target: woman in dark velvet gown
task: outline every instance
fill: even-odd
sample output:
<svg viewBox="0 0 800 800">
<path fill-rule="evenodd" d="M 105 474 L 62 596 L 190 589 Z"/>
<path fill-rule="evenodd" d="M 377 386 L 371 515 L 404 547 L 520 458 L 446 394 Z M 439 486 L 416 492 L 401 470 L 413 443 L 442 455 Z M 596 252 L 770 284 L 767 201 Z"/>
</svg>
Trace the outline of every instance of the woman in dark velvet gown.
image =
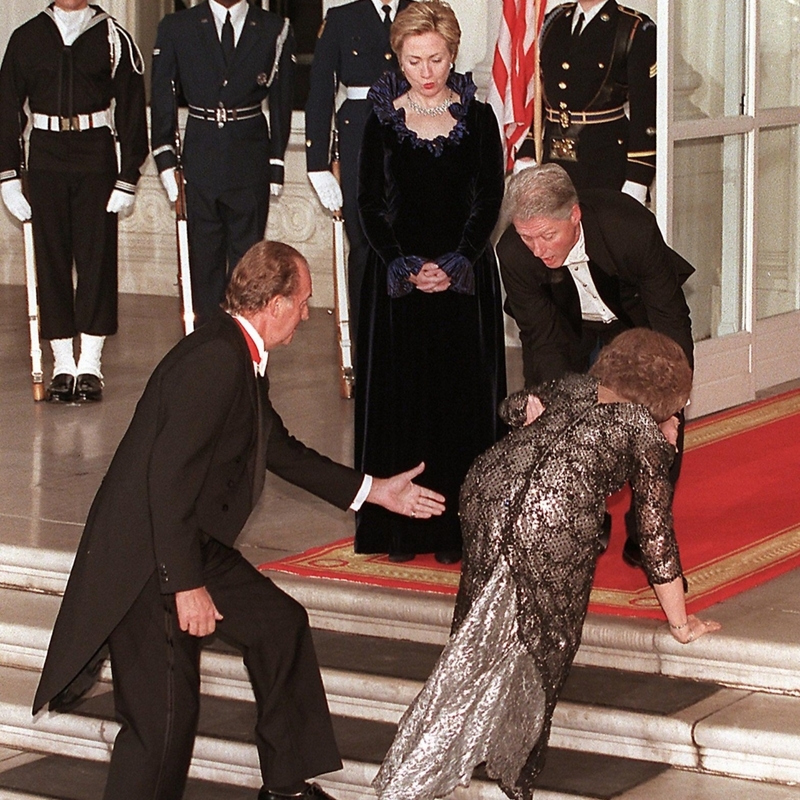
<svg viewBox="0 0 800 800">
<path fill-rule="evenodd" d="M 498 271 L 490 236 L 498 218 L 504 186 L 503 157 L 497 122 L 490 107 L 475 100 L 475 86 L 469 75 L 456 74 L 451 67 L 458 44 L 458 24 L 448 5 L 436 1 L 414 4 L 397 16 L 390 38 L 405 75 L 386 74 L 370 91 L 374 111 L 365 128 L 361 154 L 359 203 L 363 226 L 372 249 L 363 286 L 357 354 L 355 462 L 368 474 L 392 474 L 425 461 L 425 470 L 418 480 L 446 496 L 448 509 L 440 518 L 416 521 L 365 507 L 357 516 L 356 552 L 389 552 L 391 560 L 407 560 L 417 553 L 434 552 L 445 564 L 460 558 L 461 538 L 457 510 L 458 489 L 473 459 L 503 433 L 496 409 L 505 392 L 504 336 Z"/>
</svg>

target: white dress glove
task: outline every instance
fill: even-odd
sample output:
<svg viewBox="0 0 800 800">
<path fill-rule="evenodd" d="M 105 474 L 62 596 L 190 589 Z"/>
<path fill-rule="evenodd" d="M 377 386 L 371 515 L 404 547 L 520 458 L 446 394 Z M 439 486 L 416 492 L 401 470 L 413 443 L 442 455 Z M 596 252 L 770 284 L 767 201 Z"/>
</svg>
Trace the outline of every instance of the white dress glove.
<svg viewBox="0 0 800 800">
<path fill-rule="evenodd" d="M 270 183 L 270 195 L 274 197 L 278 197 L 282 194 L 283 188 L 283 184 Z"/>
<path fill-rule="evenodd" d="M 644 205 L 646 202 L 647 190 L 647 186 L 627 180 L 626 180 L 622 187 L 621 191 L 632 197 Z"/>
<path fill-rule="evenodd" d="M 334 176 L 330 171 L 325 170 L 323 171 L 313 171 L 308 173 L 308 177 L 322 205 L 328 210 L 332 212 L 341 209 L 343 204 L 343 197 L 340 185 Z"/>
<path fill-rule="evenodd" d="M 537 163 L 535 159 L 528 157 L 523 157 L 515 161 L 512 168 L 512 175 L 515 175 L 524 170 L 532 167 L 536 167 Z"/>
<path fill-rule="evenodd" d="M 177 201 L 179 191 L 176 176 L 176 172 L 174 168 L 168 168 L 159 173 L 160 179 L 165 190 L 169 201 L 173 203 Z"/>
<path fill-rule="evenodd" d="M 132 213 L 136 196 L 118 189 L 114 189 L 111 194 L 107 204 L 106 211 L 109 213 L 115 213 L 122 217 L 127 217 Z"/>
<path fill-rule="evenodd" d="M 20 179 L 14 179 L 0 183 L 0 191 L 4 204 L 11 214 L 21 222 L 31 219 L 31 208 L 22 191 L 22 184 Z"/>
</svg>

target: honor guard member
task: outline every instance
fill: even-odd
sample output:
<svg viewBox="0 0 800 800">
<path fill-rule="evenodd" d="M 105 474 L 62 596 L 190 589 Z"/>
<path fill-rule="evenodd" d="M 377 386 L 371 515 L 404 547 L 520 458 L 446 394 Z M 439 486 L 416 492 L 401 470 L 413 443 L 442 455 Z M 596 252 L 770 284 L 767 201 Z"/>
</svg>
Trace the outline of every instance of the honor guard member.
<svg viewBox="0 0 800 800">
<path fill-rule="evenodd" d="M 545 18 L 540 39 L 540 59 L 544 96 L 544 135 L 543 162 L 556 162 L 566 169 L 577 189 L 594 188 L 621 189 L 643 203 L 655 173 L 656 139 L 656 25 L 647 15 L 620 5 L 614 0 L 581 0 L 557 6 Z M 533 157 L 533 143 L 530 139 L 520 150 L 520 155 Z"/>
<path fill-rule="evenodd" d="M 153 155 L 170 202 L 177 198 L 176 168 L 176 96 L 181 92 L 189 107 L 182 155 L 185 179 L 193 304 L 200 325 L 222 302 L 229 273 L 249 248 L 264 237 L 271 194 L 280 195 L 284 181 L 284 155 L 290 132 L 295 53 L 294 36 L 287 20 L 242 0 L 211 0 L 165 17 L 159 25 L 153 60 L 151 112 Z M 269 122 L 262 110 L 262 104 L 268 98 Z"/>
<path fill-rule="evenodd" d="M 389 30 L 398 12 L 409 5 L 409 0 L 356 0 L 341 6 L 329 9 L 320 31 L 314 54 L 310 78 L 310 90 L 305 112 L 306 126 L 306 160 L 309 179 L 323 206 L 332 212 L 343 207 L 344 221 L 349 243 L 348 272 L 351 336 L 356 338 L 360 292 L 369 247 L 361 226 L 357 204 L 358 184 L 358 160 L 364 127 L 371 110 L 371 102 L 366 99 L 369 88 L 385 71 L 397 69 L 397 60 L 389 44 Z M 335 103 L 340 86 L 345 90 L 345 98 L 336 114 L 341 174 L 341 189 L 330 170 L 331 152 L 331 134 Z"/>
<path fill-rule="evenodd" d="M 97 401 L 102 399 L 101 355 L 105 337 L 118 331 L 117 216 L 131 213 L 140 169 L 148 153 L 142 55 L 130 36 L 108 13 L 84 0 L 57 0 L 12 33 L 0 72 L 0 185 L 5 206 L 20 222 L 32 219 L 42 338 L 49 340 L 54 358 L 53 374 L 46 396 L 49 401 Z M 22 161 L 21 132 L 30 124 L 28 196 L 23 193 L 20 168 Z M 79 333 L 80 353 L 76 364 L 72 339 Z M 78 279 L 73 286 L 73 265 Z"/>
</svg>

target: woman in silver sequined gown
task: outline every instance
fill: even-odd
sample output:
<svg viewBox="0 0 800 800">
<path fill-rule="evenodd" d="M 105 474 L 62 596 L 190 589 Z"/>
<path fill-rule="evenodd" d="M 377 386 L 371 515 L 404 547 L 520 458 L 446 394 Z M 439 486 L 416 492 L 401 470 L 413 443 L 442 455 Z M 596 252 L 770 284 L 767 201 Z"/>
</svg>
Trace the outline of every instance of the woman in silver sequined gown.
<svg viewBox="0 0 800 800">
<path fill-rule="evenodd" d="M 607 496 L 631 480 L 642 533 L 641 546 L 647 574 L 662 604 L 675 637 L 685 643 L 720 626 L 685 614 L 680 558 L 672 529 L 669 466 L 675 453 L 647 406 L 623 399 L 637 394 L 611 376 L 571 375 L 535 390 L 545 409 L 535 423 L 526 426 L 526 411 L 532 392 L 518 392 L 503 403 L 500 414 L 514 430 L 475 461 L 462 486 L 460 510 L 465 549 L 451 637 L 425 687 L 402 718 L 396 738 L 373 784 L 381 800 L 421 800 L 448 795 L 457 785 L 468 785 L 474 767 L 481 763 L 509 797 L 526 800 L 533 797 L 534 779 L 542 769 L 553 710 L 579 645 L 599 549 L 598 542 Z M 666 346 L 671 358 L 684 359 L 687 386 L 670 408 L 657 414 L 665 420 L 684 405 L 691 383 L 691 374 L 679 347 L 658 333 L 636 329 L 623 333 L 607 351 L 622 339 L 637 350 Z M 601 356 L 599 373 L 610 360 Z M 664 395 L 663 387 L 648 388 Z"/>
</svg>

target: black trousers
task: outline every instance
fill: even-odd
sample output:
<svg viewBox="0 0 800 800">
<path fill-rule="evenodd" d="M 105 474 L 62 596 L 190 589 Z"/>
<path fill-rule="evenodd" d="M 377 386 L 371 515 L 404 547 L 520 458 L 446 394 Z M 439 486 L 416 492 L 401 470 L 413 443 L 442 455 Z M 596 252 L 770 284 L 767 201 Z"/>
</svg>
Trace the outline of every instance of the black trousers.
<svg viewBox="0 0 800 800">
<path fill-rule="evenodd" d="M 37 270 L 41 337 L 45 339 L 73 338 L 78 332 L 102 336 L 116 334 L 118 324 L 117 215 L 105 211 L 116 179 L 114 172 L 61 172 L 33 169 L 29 173 L 29 187 Z M 73 287 L 73 263 L 77 280 Z"/>
<path fill-rule="evenodd" d="M 218 308 L 224 297 L 229 274 L 251 246 L 264 238 L 269 206 L 269 184 L 262 182 L 239 188 L 219 191 L 187 181 L 186 187 L 188 231 L 193 302 L 198 324 L 202 324 L 213 310 Z"/>
<path fill-rule="evenodd" d="M 224 619 L 216 624 L 219 636 L 241 650 L 255 693 L 257 712 L 255 735 L 264 785 L 276 788 L 341 768 L 305 609 L 252 567 L 240 553 L 211 539 L 204 544 L 206 586 Z M 116 716 L 122 727 L 116 739 L 104 796 L 104 800 L 180 800 L 183 795 L 198 723 L 201 640 L 179 630 L 173 595 L 161 595 L 155 573 L 109 640 L 114 686 Z"/>
</svg>

